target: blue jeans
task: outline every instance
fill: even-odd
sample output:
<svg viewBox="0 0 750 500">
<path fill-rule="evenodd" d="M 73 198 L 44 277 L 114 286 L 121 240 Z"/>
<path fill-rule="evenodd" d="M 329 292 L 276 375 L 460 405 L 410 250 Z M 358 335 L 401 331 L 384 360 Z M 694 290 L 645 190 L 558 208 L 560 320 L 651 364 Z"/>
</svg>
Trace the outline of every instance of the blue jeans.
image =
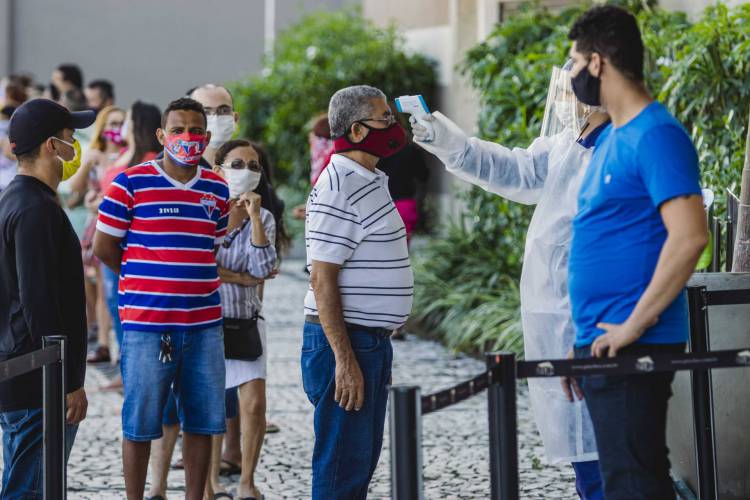
<svg viewBox="0 0 750 500">
<path fill-rule="evenodd" d="M 225 390 L 225 413 L 226 419 L 236 418 L 239 413 L 238 388 L 236 387 Z M 163 425 L 167 426 L 171 425 L 175 425 L 179 423 L 179 418 L 176 401 L 173 392 L 170 391 L 168 399 L 164 409 L 162 421 Z"/>
<path fill-rule="evenodd" d="M 119 303 L 119 292 L 118 288 L 119 280 L 119 275 L 102 263 L 101 269 L 107 304 L 112 319 L 112 323 L 115 333 L 118 346 L 122 345 L 123 330 L 119 315 L 118 305 Z"/>
<path fill-rule="evenodd" d="M 4 412 L 0 413 L 0 424 L 3 434 L 3 464 L 2 489 L 0 496 L 3 500 L 10 499 L 20 499 L 24 500 L 41 499 L 43 492 L 43 414 L 41 408 L 28 409 Z M 66 447 L 66 462 L 70 454 L 75 438 L 78 425 L 66 425 L 65 431 Z"/>
<path fill-rule="evenodd" d="M 604 490 L 599 467 L 599 462 L 595 459 L 594 461 L 574 462 L 572 464 L 576 477 L 576 492 L 581 500 L 604 500 Z"/>
<path fill-rule="evenodd" d="M 123 436 L 130 441 L 150 441 L 161 437 L 163 413 L 170 391 L 175 395 L 178 416 L 184 432 L 204 435 L 221 434 L 225 432 L 224 390 L 225 371 L 222 327 L 217 327 L 204 330 L 169 333 L 172 347 L 171 360 L 163 363 L 159 358 L 162 333 L 124 330 L 121 358 L 121 366 L 124 389 L 124 400 L 122 412 Z"/>
<path fill-rule="evenodd" d="M 312 464 L 312 500 L 357 500 L 366 498 L 369 484 L 380 456 L 382 445 L 392 361 L 392 346 L 389 338 L 362 331 L 349 331 L 350 341 L 364 378 L 365 398 L 361 410 L 348 412 L 335 403 L 335 358 L 321 325 L 307 322 L 304 326 L 301 360 L 303 385 L 308 398 L 314 406 L 314 424 L 315 440 Z"/>
<path fill-rule="evenodd" d="M 591 417 L 596 438 L 601 472 L 606 500 L 668 500 L 676 498 L 669 473 L 670 467 L 666 442 L 666 427 L 668 400 L 671 396 L 671 385 L 675 372 L 665 372 L 620 376 L 593 375 L 580 377 L 578 382 L 583 392 Z M 649 354 L 684 352 L 684 344 L 634 344 L 618 351 L 622 355 L 645 356 Z M 590 346 L 575 349 L 575 358 L 591 357 Z"/>
</svg>

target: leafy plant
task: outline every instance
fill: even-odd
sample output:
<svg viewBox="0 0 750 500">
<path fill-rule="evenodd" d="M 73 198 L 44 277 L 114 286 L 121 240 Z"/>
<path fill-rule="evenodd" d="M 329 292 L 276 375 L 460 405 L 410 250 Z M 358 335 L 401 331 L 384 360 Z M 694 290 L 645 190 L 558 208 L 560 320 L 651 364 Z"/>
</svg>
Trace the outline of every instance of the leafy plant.
<svg viewBox="0 0 750 500">
<path fill-rule="evenodd" d="M 744 156 L 748 114 L 750 107 L 750 64 L 746 56 L 750 47 L 750 5 L 744 4 L 731 9 L 724 5 L 720 4 L 706 9 L 702 18 L 689 28 L 683 31 L 674 44 L 674 60 L 662 67 L 666 81 L 658 93 L 659 97 L 687 128 L 698 150 L 702 171 L 702 183 L 720 193 L 727 187 L 733 188 L 740 178 Z"/>
<path fill-rule="evenodd" d="M 410 54 L 405 51 L 403 40 L 394 28 L 377 29 L 354 8 L 336 12 L 319 12 L 311 13 L 279 35 L 275 41 L 272 57 L 266 59 L 263 74 L 236 85 L 236 106 L 242 117 L 242 133 L 267 144 L 276 163 L 280 180 L 292 186 L 306 186 L 310 165 L 306 125 L 314 116 L 327 110 L 328 102 L 334 92 L 349 85 L 368 84 L 380 88 L 391 98 L 402 94 L 424 93 L 428 99 L 436 84 L 436 63 L 420 54 Z"/>
</svg>

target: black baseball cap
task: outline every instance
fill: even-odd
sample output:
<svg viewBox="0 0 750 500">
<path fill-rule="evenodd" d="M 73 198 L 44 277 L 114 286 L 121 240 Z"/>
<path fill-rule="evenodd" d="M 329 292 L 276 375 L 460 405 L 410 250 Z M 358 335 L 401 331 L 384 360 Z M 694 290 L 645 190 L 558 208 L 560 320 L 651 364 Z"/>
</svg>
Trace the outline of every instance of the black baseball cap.
<svg viewBox="0 0 750 500">
<path fill-rule="evenodd" d="M 17 155 L 29 152 L 46 140 L 64 129 L 81 129 L 89 127 L 95 121 L 96 113 L 92 111 L 71 112 L 60 104 L 48 99 L 33 99 L 19 106 L 11 116 L 8 134 L 12 152 Z"/>
</svg>

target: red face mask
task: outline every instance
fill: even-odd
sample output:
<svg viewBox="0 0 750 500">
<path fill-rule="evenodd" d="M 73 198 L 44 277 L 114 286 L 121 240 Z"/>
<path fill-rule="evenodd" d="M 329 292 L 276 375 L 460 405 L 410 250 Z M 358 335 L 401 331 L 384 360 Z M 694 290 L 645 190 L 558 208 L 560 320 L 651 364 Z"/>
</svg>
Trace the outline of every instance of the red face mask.
<svg viewBox="0 0 750 500">
<path fill-rule="evenodd" d="M 334 140 L 334 151 L 337 153 L 356 150 L 365 152 L 381 158 L 389 157 L 403 149 L 406 145 L 407 136 L 405 131 L 399 123 L 395 123 L 383 129 L 379 129 L 371 127 L 363 123 L 358 122 L 369 130 L 368 134 L 363 140 L 358 143 L 354 143 L 348 138 L 346 134 Z"/>
<path fill-rule="evenodd" d="M 167 136 L 165 140 L 165 153 L 178 165 L 187 168 L 192 167 L 198 164 L 206 147 L 206 136 L 202 135 L 186 132 L 182 134 Z"/>
</svg>

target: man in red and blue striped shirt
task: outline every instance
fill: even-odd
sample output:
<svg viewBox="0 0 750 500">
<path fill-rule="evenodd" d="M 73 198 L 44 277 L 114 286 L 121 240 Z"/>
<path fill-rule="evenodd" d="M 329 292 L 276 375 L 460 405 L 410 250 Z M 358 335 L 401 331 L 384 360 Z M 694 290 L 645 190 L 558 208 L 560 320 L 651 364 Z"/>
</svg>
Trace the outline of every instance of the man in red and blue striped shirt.
<svg viewBox="0 0 750 500">
<path fill-rule="evenodd" d="M 206 128 L 206 115 L 199 102 L 184 97 L 171 103 L 165 111 L 157 135 L 165 150 L 164 158 L 132 167 L 115 178 L 101 205 L 94 243 L 95 254 L 107 265 L 120 274 L 119 309 L 124 331 L 121 353 L 121 367 L 124 387 L 123 424 L 123 463 L 128 498 L 143 498 L 151 441 L 162 436 L 162 412 L 170 390 L 174 392 L 184 436 L 183 456 L 186 472 L 186 498 L 201 499 L 209 464 L 211 435 L 225 433 L 224 396 L 225 381 L 221 308 L 215 250 L 226 234 L 229 192 L 225 180 L 197 164 L 211 137 Z"/>
</svg>

